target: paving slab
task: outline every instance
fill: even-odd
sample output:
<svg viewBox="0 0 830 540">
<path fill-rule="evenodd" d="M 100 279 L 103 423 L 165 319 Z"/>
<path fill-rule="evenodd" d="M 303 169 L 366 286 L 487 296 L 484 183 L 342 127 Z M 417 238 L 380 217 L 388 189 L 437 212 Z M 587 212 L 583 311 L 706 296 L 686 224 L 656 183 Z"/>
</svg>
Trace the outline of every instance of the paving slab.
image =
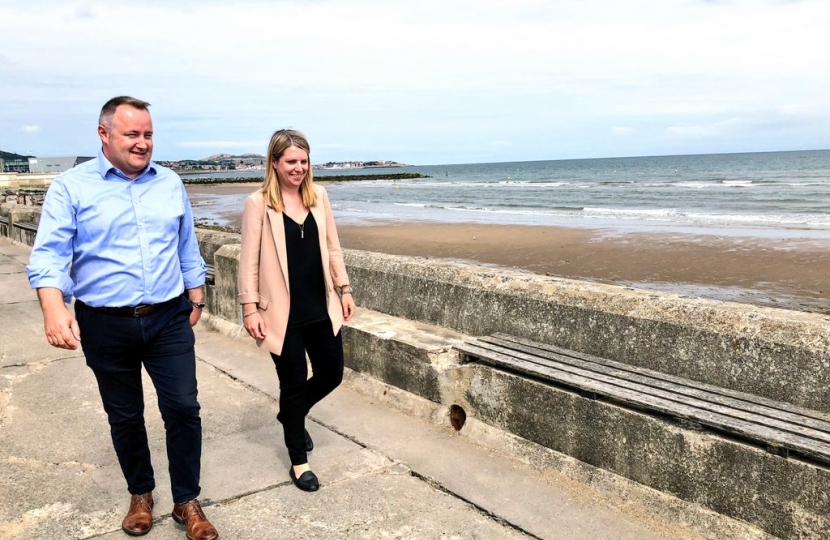
<svg viewBox="0 0 830 540">
<path fill-rule="evenodd" d="M 31 250 L 30 247 L 10 240 L 6 238 L 0 239 L 0 261 L 17 263 L 18 266 L 23 267 L 23 271 L 25 272 L 25 267 L 28 263 Z"/>
<path fill-rule="evenodd" d="M 42 315 L 34 291 L 29 290 L 30 300 L 14 303 L 8 303 L 0 300 L 0 309 L 3 313 L 4 332 L 0 332 L 0 367 L 50 361 L 62 358 L 82 357 L 82 352 L 78 350 L 74 351 L 56 348 L 49 345 L 45 335 Z"/>
<path fill-rule="evenodd" d="M 28 261 L 28 255 L 24 251 L 25 247 L 11 243 L 4 239 L 0 244 L 0 281 L 0 304 L 11 304 L 21 302 L 36 301 L 37 297 L 29 284 L 25 265 Z"/>
</svg>

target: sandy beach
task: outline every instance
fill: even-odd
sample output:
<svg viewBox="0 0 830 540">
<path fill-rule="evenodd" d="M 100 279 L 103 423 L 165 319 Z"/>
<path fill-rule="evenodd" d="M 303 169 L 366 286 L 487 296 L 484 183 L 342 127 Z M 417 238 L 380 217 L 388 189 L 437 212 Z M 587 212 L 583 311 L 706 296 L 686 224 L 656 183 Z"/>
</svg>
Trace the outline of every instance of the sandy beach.
<svg viewBox="0 0 830 540">
<path fill-rule="evenodd" d="M 811 239 L 780 239 L 661 233 L 620 233 L 612 230 L 531 226 L 490 225 L 455 223 L 375 222 L 368 225 L 338 227 L 343 248 L 492 265 L 548 275 L 671 292 L 679 294 L 820 313 L 830 314 L 830 241 Z M 194 203 L 198 204 L 200 195 L 218 195 L 254 192 L 259 184 L 244 184 L 204 186 L 187 186 Z M 241 206 L 238 212 L 224 216 L 237 230 L 241 220 Z"/>
</svg>

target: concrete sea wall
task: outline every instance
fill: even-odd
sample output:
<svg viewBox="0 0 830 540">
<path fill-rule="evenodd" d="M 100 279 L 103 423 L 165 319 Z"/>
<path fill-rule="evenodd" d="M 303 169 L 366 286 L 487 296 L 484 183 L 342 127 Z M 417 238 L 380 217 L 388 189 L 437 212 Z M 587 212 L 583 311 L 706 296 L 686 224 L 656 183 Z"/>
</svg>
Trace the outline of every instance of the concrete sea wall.
<svg viewBox="0 0 830 540">
<path fill-rule="evenodd" d="M 361 306 L 395 316 L 448 328 L 474 336 L 502 332 L 617 361 L 830 413 L 830 320 L 828 316 L 715 301 L 469 265 L 361 252 L 348 252 L 346 258 L 351 280 L 360 290 Z"/>
</svg>

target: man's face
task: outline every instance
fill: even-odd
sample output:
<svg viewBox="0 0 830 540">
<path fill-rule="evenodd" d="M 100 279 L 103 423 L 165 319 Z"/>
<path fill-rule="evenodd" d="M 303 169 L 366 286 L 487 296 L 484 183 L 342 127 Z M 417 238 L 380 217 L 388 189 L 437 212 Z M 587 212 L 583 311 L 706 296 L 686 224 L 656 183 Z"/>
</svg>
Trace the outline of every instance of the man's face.
<svg viewBox="0 0 830 540">
<path fill-rule="evenodd" d="M 134 108 L 128 105 L 121 105 L 116 108 L 110 126 L 99 125 L 98 132 L 102 142 L 104 155 L 112 164 L 130 178 L 134 178 L 147 167 L 152 155 L 153 143 L 152 139 L 153 131 L 152 122 L 149 111 Z"/>
</svg>

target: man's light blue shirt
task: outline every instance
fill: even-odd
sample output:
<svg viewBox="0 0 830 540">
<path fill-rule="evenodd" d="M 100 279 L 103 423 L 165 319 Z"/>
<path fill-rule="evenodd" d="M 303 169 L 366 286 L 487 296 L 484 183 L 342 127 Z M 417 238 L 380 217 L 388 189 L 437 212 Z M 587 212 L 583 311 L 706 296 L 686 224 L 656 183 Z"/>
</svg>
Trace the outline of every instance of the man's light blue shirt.
<svg viewBox="0 0 830 540">
<path fill-rule="evenodd" d="M 38 230 L 27 270 L 32 288 L 60 288 L 67 303 L 72 296 L 93 307 L 117 307 L 160 303 L 204 284 L 206 271 L 196 238 L 190 202 L 182 182 L 177 174 L 152 162 L 137 178 L 130 179 L 108 161 L 100 150 L 97 158 L 81 164 L 55 178 L 45 198 Z"/>
</svg>

